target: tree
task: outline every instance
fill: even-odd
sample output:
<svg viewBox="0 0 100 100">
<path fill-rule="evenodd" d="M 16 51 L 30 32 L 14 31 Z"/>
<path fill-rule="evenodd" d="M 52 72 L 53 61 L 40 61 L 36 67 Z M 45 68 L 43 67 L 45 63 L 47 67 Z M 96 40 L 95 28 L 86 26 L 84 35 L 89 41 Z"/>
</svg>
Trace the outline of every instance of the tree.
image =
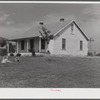
<svg viewBox="0 0 100 100">
<path fill-rule="evenodd" d="M 41 33 L 42 38 L 46 40 L 47 44 L 49 44 L 50 40 L 53 39 L 53 35 L 49 34 L 52 32 L 46 28 L 45 28 L 43 25 L 41 29 L 42 31 L 43 32 L 39 31 L 40 35 Z"/>
<path fill-rule="evenodd" d="M 7 47 L 6 49 L 7 43 L 7 39 L 5 39 L 1 37 L 0 38 L 0 47 L 2 47 L 1 51 L 1 55 L 6 55 L 7 53 Z"/>
<path fill-rule="evenodd" d="M 7 45 L 7 40 L 3 38 L 1 38 L 0 41 L 0 46 L 3 47 Z"/>
<path fill-rule="evenodd" d="M 15 45 L 14 45 L 11 43 L 9 43 L 9 51 L 10 53 L 14 53 L 15 51 Z"/>
</svg>

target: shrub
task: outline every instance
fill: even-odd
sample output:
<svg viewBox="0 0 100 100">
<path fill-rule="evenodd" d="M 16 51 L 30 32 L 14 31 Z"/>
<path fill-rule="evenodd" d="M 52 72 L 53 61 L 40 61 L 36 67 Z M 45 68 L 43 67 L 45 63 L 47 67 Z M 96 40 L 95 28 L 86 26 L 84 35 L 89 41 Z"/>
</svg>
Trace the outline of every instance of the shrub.
<svg viewBox="0 0 100 100">
<path fill-rule="evenodd" d="M 32 56 L 36 56 L 35 52 L 36 51 L 32 50 Z"/>
<path fill-rule="evenodd" d="M 14 45 L 11 43 L 9 43 L 9 51 L 10 53 L 14 53 L 15 51 L 15 45 Z"/>
<path fill-rule="evenodd" d="M 16 56 L 18 56 L 18 57 L 22 55 L 19 53 L 17 53 Z"/>
<path fill-rule="evenodd" d="M 10 53 L 10 56 L 14 56 L 14 54 L 12 53 Z"/>
<path fill-rule="evenodd" d="M 29 52 L 32 52 L 32 49 L 28 49 Z"/>
<path fill-rule="evenodd" d="M 48 49 L 47 54 L 50 54 L 50 51 Z"/>
<path fill-rule="evenodd" d="M 94 55 L 90 52 L 88 52 L 88 56 L 92 56 Z"/>
<path fill-rule="evenodd" d="M 100 53 L 99 53 L 95 56 L 100 56 Z"/>
</svg>

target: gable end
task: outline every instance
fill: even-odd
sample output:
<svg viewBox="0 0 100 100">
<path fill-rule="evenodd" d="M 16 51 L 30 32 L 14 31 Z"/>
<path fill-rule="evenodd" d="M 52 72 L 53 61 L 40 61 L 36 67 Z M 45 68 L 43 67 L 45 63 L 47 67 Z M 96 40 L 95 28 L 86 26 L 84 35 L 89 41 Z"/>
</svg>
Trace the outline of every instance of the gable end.
<svg viewBox="0 0 100 100">
<path fill-rule="evenodd" d="M 90 40 L 88 38 L 84 33 L 76 23 L 75 21 L 72 21 L 69 23 L 60 30 L 55 34 L 54 33 L 54 37 L 59 36 L 60 36 L 61 32 L 65 29 L 70 25 L 73 23 L 74 23 L 79 30 L 88 42 Z"/>
</svg>

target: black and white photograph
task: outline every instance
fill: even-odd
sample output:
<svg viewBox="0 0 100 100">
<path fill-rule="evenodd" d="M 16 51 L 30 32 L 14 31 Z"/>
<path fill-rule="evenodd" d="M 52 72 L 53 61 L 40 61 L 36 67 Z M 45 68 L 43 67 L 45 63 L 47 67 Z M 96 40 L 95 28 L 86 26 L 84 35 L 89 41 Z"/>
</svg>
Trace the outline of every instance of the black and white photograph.
<svg viewBox="0 0 100 100">
<path fill-rule="evenodd" d="M 0 3 L 0 88 L 51 88 L 51 91 L 62 91 L 59 89 L 53 89 L 56 88 L 100 88 L 100 3 L 88 4 L 90 3 Z"/>
</svg>

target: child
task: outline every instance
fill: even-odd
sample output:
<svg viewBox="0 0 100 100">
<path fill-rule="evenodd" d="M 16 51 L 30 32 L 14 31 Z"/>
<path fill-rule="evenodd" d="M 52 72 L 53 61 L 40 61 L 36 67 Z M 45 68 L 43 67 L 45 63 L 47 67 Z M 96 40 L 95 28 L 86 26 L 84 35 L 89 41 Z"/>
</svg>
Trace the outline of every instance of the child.
<svg viewBox="0 0 100 100">
<path fill-rule="evenodd" d="M 19 62 L 19 58 L 17 56 L 15 59 L 16 62 Z"/>
<path fill-rule="evenodd" d="M 2 61 L 0 62 L 3 63 L 8 63 L 6 62 L 12 63 L 12 62 L 8 60 L 8 55 L 7 57 L 3 57 Z"/>
</svg>

